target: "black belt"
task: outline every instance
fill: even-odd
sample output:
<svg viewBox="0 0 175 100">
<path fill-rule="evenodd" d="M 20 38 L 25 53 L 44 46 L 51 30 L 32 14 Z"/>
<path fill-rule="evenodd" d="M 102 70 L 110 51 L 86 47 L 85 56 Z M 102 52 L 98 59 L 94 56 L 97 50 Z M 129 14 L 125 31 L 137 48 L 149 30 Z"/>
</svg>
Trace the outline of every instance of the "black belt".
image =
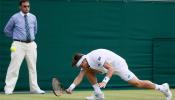
<svg viewBox="0 0 175 100">
<path fill-rule="evenodd" d="M 34 41 L 32 40 L 25 40 L 27 41 L 22 40 L 12 39 L 15 41 L 23 42 L 26 43 L 30 43 Z"/>
</svg>

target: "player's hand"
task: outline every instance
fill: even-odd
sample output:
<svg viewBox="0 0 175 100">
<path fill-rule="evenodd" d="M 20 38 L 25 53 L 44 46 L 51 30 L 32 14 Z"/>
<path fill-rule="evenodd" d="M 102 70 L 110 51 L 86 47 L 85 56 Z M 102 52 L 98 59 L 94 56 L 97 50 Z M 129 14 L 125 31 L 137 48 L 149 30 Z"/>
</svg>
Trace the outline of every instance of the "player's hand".
<svg viewBox="0 0 175 100">
<path fill-rule="evenodd" d="M 67 94 L 72 94 L 72 90 L 68 89 L 65 90 Z"/>
<path fill-rule="evenodd" d="M 101 82 L 100 84 L 99 82 L 99 87 L 101 88 L 105 88 L 106 87 L 106 83 L 105 82 Z"/>
</svg>

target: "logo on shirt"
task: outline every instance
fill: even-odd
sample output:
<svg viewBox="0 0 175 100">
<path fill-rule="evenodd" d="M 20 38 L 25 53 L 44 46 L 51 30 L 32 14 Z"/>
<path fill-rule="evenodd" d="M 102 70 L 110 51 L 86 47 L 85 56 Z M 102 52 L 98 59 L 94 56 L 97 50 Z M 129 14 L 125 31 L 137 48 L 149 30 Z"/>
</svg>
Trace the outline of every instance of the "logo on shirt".
<svg viewBox="0 0 175 100">
<path fill-rule="evenodd" d="M 101 59 L 101 57 L 98 57 L 99 62 Z"/>
<path fill-rule="evenodd" d="M 101 66 L 101 64 L 98 64 L 98 66 Z"/>
<path fill-rule="evenodd" d="M 99 55 L 98 60 L 98 66 L 101 66 L 100 59 L 101 61 L 101 57 Z"/>
</svg>

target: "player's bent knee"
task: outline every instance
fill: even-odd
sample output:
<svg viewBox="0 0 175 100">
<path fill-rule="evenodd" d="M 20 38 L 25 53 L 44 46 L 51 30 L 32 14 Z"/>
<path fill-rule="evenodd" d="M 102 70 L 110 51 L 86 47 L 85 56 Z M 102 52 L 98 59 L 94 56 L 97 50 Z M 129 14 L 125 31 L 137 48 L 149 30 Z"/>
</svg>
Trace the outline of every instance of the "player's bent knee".
<svg viewBox="0 0 175 100">
<path fill-rule="evenodd" d="M 136 82 L 135 85 L 136 87 L 141 88 L 142 87 L 142 83 L 140 82 Z"/>
<path fill-rule="evenodd" d="M 139 88 L 142 88 L 143 84 L 141 83 L 143 82 L 139 80 L 139 81 L 134 82 L 133 85 Z"/>
<path fill-rule="evenodd" d="M 141 81 L 139 81 L 136 83 L 136 87 L 141 88 L 148 88 L 150 86 L 147 82 L 143 81 L 139 80 Z"/>
<path fill-rule="evenodd" d="M 154 84 L 152 82 L 145 80 L 140 80 L 137 78 L 138 79 L 134 78 L 130 80 L 129 79 L 128 83 L 139 88 L 146 88 L 153 89 L 155 87 L 151 84 Z"/>
<path fill-rule="evenodd" d="M 140 80 L 132 80 L 127 82 L 132 85 L 137 87 L 141 87 L 142 83 Z"/>
</svg>

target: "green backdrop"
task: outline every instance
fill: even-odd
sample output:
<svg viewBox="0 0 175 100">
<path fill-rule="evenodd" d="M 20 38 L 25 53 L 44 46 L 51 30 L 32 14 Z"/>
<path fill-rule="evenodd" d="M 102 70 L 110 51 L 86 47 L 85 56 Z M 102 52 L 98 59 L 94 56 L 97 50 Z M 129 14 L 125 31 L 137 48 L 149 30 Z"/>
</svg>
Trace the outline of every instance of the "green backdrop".
<svg viewBox="0 0 175 100">
<path fill-rule="evenodd" d="M 37 16 L 38 20 L 38 25 L 39 31 L 36 37 L 36 41 L 38 45 L 38 60 L 37 64 L 38 78 L 38 82 L 42 89 L 51 89 L 51 78 L 55 76 L 59 77 L 63 83 L 67 86 L 73 81 L 74 77 L 78 74 L 79 70 L 71 67 L 71 60 L 73 53 L 78 52 L 87 53 L 93 49 L 102 48 L 110 49 L 125 58 L 130 68 L 139 78 L 152 81 L 160 84 L 164 82 L 169 82 L 171 86 L 175 86 L 175 10 L 175 3 L 169 2 L 135 2 L 130 1 L 126 2 L 118 0 L 115 1 L 109 0 L 31 0 L 31 12 Z M 0 89 L 2 92 L 4 85 L 4 81 L 10 58 L 10 52 L 9 50 L 12 40 L 6 37 L 3 32 L 3 28 L 11 16 L 18 11 L 18 0 L 0 0 L 0 71 Z M 19 78 L 17 83 L 16 90 L 24 90 L 29 89 L 28 78 L 28 72 L 25 60 L 21 67 Z M 122 81 L 118 76 L 114 76 L 108 84 L 109 87 L 130 87 L 127 83 Z M 79 88 L 85 88 L 90 86 L 86 78 L 85 78 Z M 99 75 L 99 81 L 101 81 L 104 76 Z"/>
</svg>

